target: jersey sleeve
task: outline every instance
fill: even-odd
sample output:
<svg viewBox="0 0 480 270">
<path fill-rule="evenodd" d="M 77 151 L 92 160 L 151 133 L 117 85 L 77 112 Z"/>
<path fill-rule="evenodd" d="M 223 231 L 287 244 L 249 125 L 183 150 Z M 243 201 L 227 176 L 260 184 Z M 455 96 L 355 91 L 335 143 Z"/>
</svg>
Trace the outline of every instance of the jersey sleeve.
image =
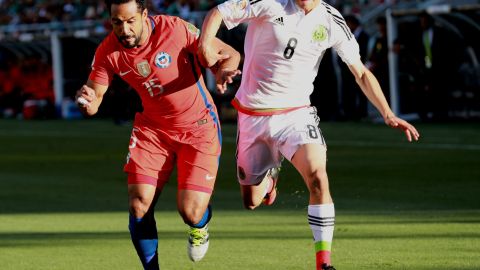
<svg viewBox="0 0 480 270">
<path fill-rule="evenodd" d="M 107 51 L 106 47 L 107 47 L 106 43 L 101 43 L 97 49 L 94 58 L 92 62 L 91 69 L 92 69 L 89 76 L 89 80 L 93 81 L 99 84 L 108 86 L 113 79 L 114 73 L 112 66 L 109 64 Z"/>
<path fill-rule="evenodd" d="M 182 44 L 190 53 L 196 54 L 198 46 L 198 39 L 200 34 L 200 30 L 194 25 L 180 18 L 175 17 L 175 29 L 177 29 L 175 36 L 177 40 L 177 44 Z"/>
<path fill-rule="evenodd" d="M 346 24 L 344 19 L 341 14 L 337 11 L 332 13 L 334 23 L 332 25 L 332 31 L 334 39 L 333 47 L 338 54 L 341 58 L 347 65 L 351 65 L 361 60 L 360 55 L 360 51 L 358 43 L 355 38 Z"/>
<path fill-rule="evenodd" d="M 253 18 L 260 17 L 267 13 L 272 4 L 272 0 L 228 0 L 217 6 L 220 13 L 227 28 L 231 29 L 244 22 L 246 22 Z"/>
</svg>

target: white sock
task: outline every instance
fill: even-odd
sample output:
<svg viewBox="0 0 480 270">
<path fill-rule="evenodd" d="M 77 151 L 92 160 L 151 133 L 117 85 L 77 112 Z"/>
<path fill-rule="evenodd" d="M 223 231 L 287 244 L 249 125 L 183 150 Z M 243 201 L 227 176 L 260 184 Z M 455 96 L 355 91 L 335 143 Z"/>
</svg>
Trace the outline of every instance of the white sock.
<svg viewBox="0 0 480 270">
<path fill-rule="evenodd" d="M 315 242 L 320 241 L 325 241 L 332 242 L 333 238 L 335 216 L 334 203 L 329 204 L 311 205 L 308 206 L 308 220 L 314 236 Z"/>
<path fill-rule="evenodd" d="M 331 245 L 333 238 L 334 226 L 335 218 L 334 203 L 329 204 L 313 205 L 308 205 L 308 221 L 313 234 L 315 244 L 315 248 L 317 264 L 317 269 L 320 269 L 321 265 L 325 264 L 329 265 L 331 264 L 330 257 L 331 249 Z"/>
</svg>

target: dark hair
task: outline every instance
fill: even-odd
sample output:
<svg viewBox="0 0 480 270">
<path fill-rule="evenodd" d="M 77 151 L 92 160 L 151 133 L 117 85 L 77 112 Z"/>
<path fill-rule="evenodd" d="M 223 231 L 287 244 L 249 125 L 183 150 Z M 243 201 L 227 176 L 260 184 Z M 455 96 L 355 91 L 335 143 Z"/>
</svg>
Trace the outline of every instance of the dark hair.
<svg viewBox="0 0 480 270">
<path fill-rule="evenodd" d="M 112 4 L 123 4 L 128 3 L 135 0 L 106 0 L 105 1 L 105 3 L 109 13 L 111 13 L 111 8 Z M 145 0 L 136 0 L 135 1 L 137 5 L 137 8 L 140 13 L 145 9 L 146 9 L 146 5 Z"/>
</svg>

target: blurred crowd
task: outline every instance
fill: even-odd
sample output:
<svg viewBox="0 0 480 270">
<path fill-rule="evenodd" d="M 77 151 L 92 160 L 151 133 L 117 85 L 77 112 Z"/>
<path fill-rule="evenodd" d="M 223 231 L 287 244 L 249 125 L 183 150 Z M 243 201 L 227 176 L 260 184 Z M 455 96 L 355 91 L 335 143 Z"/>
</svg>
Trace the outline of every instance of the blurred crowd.
<svg viewBox="0 0 480 270">
<path fill-rule="evenodd" d="M 29 57 L 21 61 L 9 60 L 0 67 L 0 114 L 7 118 L 21 116 L 26 119 L 36 118 L 39 116 L 46 118 L 53 118 L 55 113 L 54 106 L 53 76 L 51 65 L 37 57 Z"/>
<path fill-rule="evenodd" d="M 7 25 L 56 22 L 62 22 L 80 20 L 95 20 L 108 18 L 108 13 L 105 8 L 104 1 L 90 0 L 4 0 L 0 0 L 0 25 Z M 188 17 L 190 12 L 195 11 L 206 11 L 220 2 L 213 0 L 147 0 L 148 10 L 153 14 L 166 14 L 177 15 L 183 17 Z"/>
<path fill-rule="evenodd" d="M 364 12 L 385 2 L 392 4 L 396 0 L 323 0 L 339 10 L 344 16 L 348 26 L 358 41 L 363 62 L 376 76 L 388 100 L 390 99 L 389 70 L 389 52 L 394 51 L 399 57 L 399 81 L 402 100 L 401 111 L 417 113 L 423 120 L 442 119 L 447 117 L 451 90 L 462 85 L 458 70 L 462 65 L 464 46 L 458 42 L 448 43 L 459 39 L 441 27 L 435 26 L 429 14 L 423 14 L 413 23 L 401 25 L 393 48 L 389 48 L 385 17 L 379 16 L 367 26 L 361 25 L 360 18 Z M 20 58 L 4 57 L 0 49 L 0 117 L 14 117 L 35 118 L 41 111 L 40 117 L 52 117 L 54 113 L 54 104 L 53 83 L 51 60 L 34 56 Z M 325 120 L 359 120 L 373 117 L 369 104 L 346 67 L 330 49 L 324 57 L 315 84 L 316 91 L 312 94 L 312 104 L 320 108 L 320 116 Z M 109 31 L 108 13 L 103 1 L 85 0 L 0 0 L 0 27 L 26 24 L 81 21 L 103 21 L 101 34 Z M 150 14 L 168 14 L 182 17 L 199 26 L 206 11 L 225 0 L 146 0 Z M 232 31 L 220 30 L 219 37 L 243 53 L 243 39 L 245 28 L 237 27 Z M 225 107 L 225 115 L 233 112 L 226 111 L 232 109 L 229 103 L 231 96 L 215 96 L 220 110 Z M 131 98 L 131 92 L 125 95 L 115 94 L 120 100 L 124 96 Z M 433 31 L 441 41 L 432 42 Z M 120 115 L 120 122 L 129 117 Z M 415 0 L 405 0 L 401 2 L 415 2 Z M 36 116 L 32 108 L 38 111 Z"/>
<path fill-rule="evenodd" d="M 15 118 L 49 118 L 55 116 L 53 77 L 51 59 L 32 54 L 25 54 L 12 56 L 0 50 L 0 117 Z M 60 23 L 80 21 L 101 21 L 100 29 L 96 29 L 96 33 L 104 33 L 109 31 L 108 12 L 105 7 L 104 1 L 88 0 L 0 0 L 0 26 L 14 27 L 18 25 L 31 25 L 47 23 Z M 193 13 L 202 14 L 222 2 L 222 0 L 147 0 L 147 4 L 150 14 L 166 14 L 178 16 L 189 20 L 193 23 L 199 24 L 202 20 L 191 20 Z M 129 117 L 116 105 L 114 116 L 120 123 Z M 120 101 L 115 103 L 122 104 L 123 97 L 131 96 L 131 92 L 118 90 L 113 96 Z M 8 32 L 1 35 L 20 36 L 15 32 Z M 234 40 L 238 47 L 244 40 Z M 232 39 L 239 38 L 233 35 L 225 37 Z M 119 88 L 126 88 L 129 86 L 123 85 Z"/>
<path fill-rule="evenodd" d="M 104 7 L 103 1 L 87 0 L 67 0 L 63 1 L 55 0 L 1 0 L 0 3 L 0 25 L 7 25 L 39 23 L 45 23 L 58 21 L 63 22 L 68 21 L 79 20 L 102 19 L 108 16 Z"/>
<path fill-rule="evenodd" d="M 95 20 L 108 18 L 108 13 L 105 8 L 104 1 L 90 0 L 0 0 L 0 25 L 9 25 L 39 23 L 58 22 L 62 22 L 80 20 Z M 147 5 L 151 14 L 169 14 L 179 16 L 184 18 L 188 18 L 191 12 L 200 11 L 207 11 L 225 0 L 147 0 Z M 392 0 L 323 0 L 326 2 L 339 9 L 342 13 L 349 14 L 361 14 L 364 9 L 368 9 L 384 2 L 397 2 Z M 407 2 L 410 0 L 402 0 Z"/>
</svg>

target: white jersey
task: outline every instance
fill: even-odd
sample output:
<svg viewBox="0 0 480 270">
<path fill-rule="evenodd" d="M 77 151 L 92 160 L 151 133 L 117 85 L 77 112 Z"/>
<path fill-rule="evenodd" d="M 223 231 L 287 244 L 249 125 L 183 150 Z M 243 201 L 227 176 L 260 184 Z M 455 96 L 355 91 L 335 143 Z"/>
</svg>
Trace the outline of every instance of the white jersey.
<svg viewBox="0 0 480 270">
<path fill-rule="evenodd" d="M 313 90 L 313 82 L 317 74 L 320 62 L 326 50 L 333 47 L 345 63 L 349 65 L 360 61 L 359 46 L 340 13 L 336 9 L 325 3 L 321 2 L 306 15 L 304 11 L 296 5 L 295 0 L 228 0 L 217 7 L 226 26 L 230 29 L 241 23 L 248 22 L 248 27 L 245 39 L 245 55 L 241 85 L 236 95 L 237 106 L 245 107 L 252 110 L 263 110 L 310 106 L 310 95 Z"/>
</svg>

